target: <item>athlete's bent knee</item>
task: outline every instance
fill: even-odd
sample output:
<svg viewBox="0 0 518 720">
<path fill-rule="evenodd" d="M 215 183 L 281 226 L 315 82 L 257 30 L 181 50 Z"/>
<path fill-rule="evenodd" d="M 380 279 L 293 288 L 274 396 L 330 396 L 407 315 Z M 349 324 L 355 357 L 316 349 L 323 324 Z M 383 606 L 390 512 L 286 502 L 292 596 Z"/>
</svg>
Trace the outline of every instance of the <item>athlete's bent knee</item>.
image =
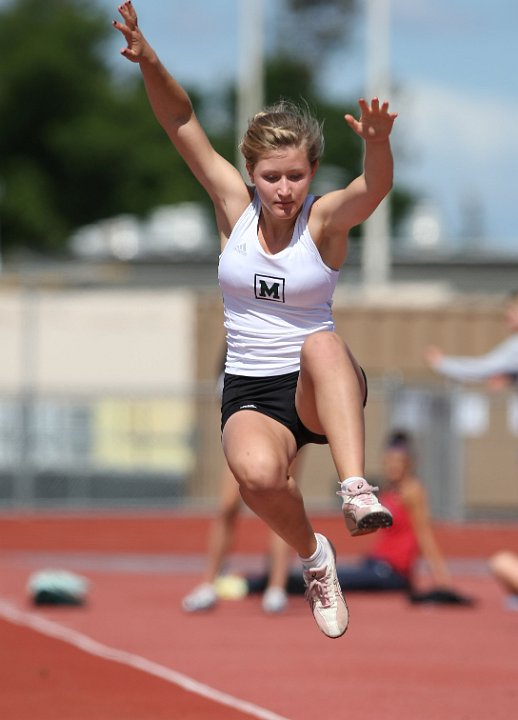
<svg viewBox="0 0 518 720">
<path fill-rule="evenodd" d="M 274 492 L 283 489 L 286 485 L 288 474 L 288 468 L 283 466 L 274 460 L 264 459 L 260 460 L 256 460 L 240 467 L 236 475 L 241 489 L 253 493 L 263 493 Z"/>
</svg>

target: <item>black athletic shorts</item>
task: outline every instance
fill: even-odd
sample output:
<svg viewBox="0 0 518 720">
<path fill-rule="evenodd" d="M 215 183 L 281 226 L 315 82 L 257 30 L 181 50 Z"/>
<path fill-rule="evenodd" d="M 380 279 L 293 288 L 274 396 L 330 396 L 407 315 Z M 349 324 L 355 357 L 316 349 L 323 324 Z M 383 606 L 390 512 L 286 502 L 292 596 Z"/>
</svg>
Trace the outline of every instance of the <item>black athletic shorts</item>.
<svg viewBox="0 0 518 720">
<path fill-rule="evenodd" d="M 225 373 L 222 398 L 221 419 L 221 427 L 222 431 L 229 417 L 240 410 L 251 409 L 266 415 L 276 420 L 288 428 L 295 437 L 298 449 L 309 443 L 318 444 L 327 444 L 327 436 L 314 433 L 306 428 L 298 416 L 295 406 L 295 394 L 299 371 L 276 376 L 258 377 L 252 377 L 229 374 Z M 364 407 L 367 401 L 367 379 L 362 368 L 366 388 L 364 402 Z"/>
</svg>

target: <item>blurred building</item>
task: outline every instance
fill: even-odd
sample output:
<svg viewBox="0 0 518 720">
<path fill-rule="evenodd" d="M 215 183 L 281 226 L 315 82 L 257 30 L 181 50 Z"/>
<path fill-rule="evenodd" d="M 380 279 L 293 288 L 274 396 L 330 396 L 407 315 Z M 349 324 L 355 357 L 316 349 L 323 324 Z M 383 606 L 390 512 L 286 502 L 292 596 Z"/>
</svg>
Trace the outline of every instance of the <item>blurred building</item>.
<svg viewBox="0 0 518 720">
<path fill-rule="evenodd" d="M 211 506 L 214 501 L 222 458 L 219 434 L 219 403 L 215 386 L 223 345 L 222 308 L 216 281 L 217 250 L 210 255 L 175 260 L 87 260 L 6 267 L 0 279 L 0 506 L 8 508 L 61 506 L 80 507 L 112 505 Z M 421 476 L 426 480 L 435 516 L 444 518 L 515 517 L 518 507 L 516 447 L 518 432 L 517 396 L 511 391 L 491 395 L 481 386 L 460 387 L 443 381 L 426 369 L 421 352 L 431 342 L 454 354 L 478 354 L 488 350 L 506 335 L 501 316 L 501 300 L 515 285 L 517 258 L 461 252 L 447 255 L 400 247 L 395 254 L 390 285 L 363 290 L 357 250 L 353 250 L 336 293 L 336 319 L 340 333 L 347 339 L 369 376 L 370 398 L 367 410 L 368 475 L 374 479 L 379 473 L 380 450 L 386 430 L 395 425 L 409 429 L 416 437 Z M 314 508 L 335 508 L 335 474 L 326 448 L 311 447 L 301 480 L 306 497 Z M 132 237 L 131 223 L 120 231 Z"/>
<path fill-rule="evenodd" d="M 74 257 L 91 261 L 113 260 L 132 261 L 156 259 L 165 260 L 201 259 L 213 255 L 216 245 L 216 233 L 212 217 L 208 210 L 199 203 L 190 202 L 155 207 L 143 221 L 132 215 L 121 215 L 79 228 L 73 233 L 69 241 L 70 251 Z"/>
</svg>

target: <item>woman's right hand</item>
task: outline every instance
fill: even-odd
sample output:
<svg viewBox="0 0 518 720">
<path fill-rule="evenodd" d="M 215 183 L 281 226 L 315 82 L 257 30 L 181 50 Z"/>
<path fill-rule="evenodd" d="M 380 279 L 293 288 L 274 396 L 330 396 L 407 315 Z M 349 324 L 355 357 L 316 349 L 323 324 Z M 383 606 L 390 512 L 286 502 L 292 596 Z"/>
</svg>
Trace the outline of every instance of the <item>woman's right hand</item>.
<svg viewBox="0 0 518 720">
<path fill-rule="evenodd" d="M 132 4 L 131 0 L 127 0 L 117 8 L 124 21 L 123 23 L 114 20 L 112 24 L 118 30 L 122 33 L 127 43 L 127 47 L 120 50 L 122 55 L 132 62 L 139 63 L 144 59 L 149 58 L 152 52 L 150 47 L 145 39 L 138 26 L 138 21 L 136 12 Z"/>
</svg>

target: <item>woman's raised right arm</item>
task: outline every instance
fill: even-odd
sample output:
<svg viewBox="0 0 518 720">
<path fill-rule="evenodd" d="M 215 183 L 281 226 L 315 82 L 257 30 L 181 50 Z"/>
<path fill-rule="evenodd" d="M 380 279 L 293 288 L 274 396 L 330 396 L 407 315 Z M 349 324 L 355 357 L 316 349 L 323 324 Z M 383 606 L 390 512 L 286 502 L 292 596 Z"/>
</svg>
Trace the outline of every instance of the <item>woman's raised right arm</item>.
<svg viewBox="0 0 518 720">
<path fill-rule="evenodd" d="M 130 0 L 121 4 L 118 9 L 124 22 L 113 21 L 113 26 L 121 32 L 128 45 L 121 50 L 121 54 L 132 62 L 139 64 L 149 101 L 156 118 L 197 179 L 207 192 L 214 203 L 220 230 L 227 236 L 249 201 L 248 190 L 238 170 L 214 150 L 205 132 L 198 121 L 187 93 L 162 64 L 156 53 L 144 37 L 138 25 L 137 14 Z"/>
</svg>

